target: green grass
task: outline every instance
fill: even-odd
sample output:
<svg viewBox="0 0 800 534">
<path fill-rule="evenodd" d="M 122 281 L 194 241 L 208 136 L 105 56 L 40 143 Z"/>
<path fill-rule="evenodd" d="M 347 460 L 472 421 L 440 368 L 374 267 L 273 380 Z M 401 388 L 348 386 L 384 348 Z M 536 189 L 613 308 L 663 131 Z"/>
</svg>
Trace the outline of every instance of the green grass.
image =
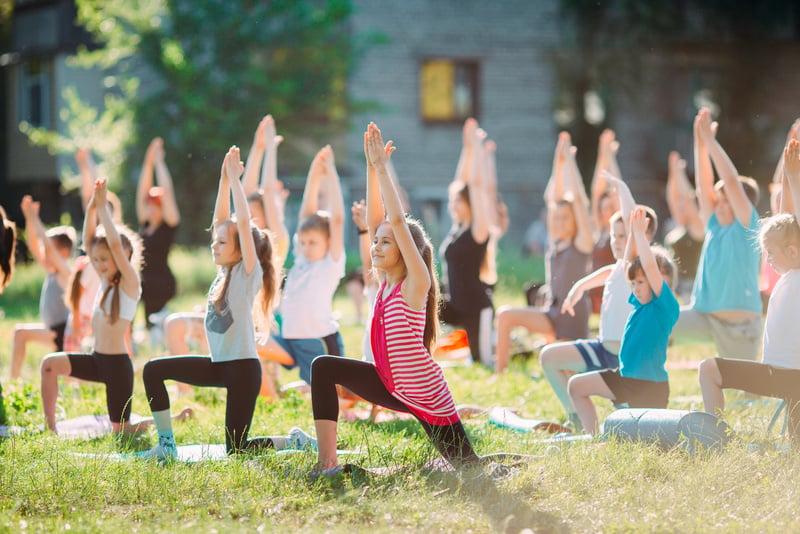
<svg viewBox="0 0 800 534">
<path fill-rule="evenodd" d="M 511 433 L 477 418 L 465 421 L 478 453 L 505 451 L 542 455 L 517 477 L 500 483 L 449 474 L 427 475 L 418 470 L 369 480 L 366 484 L 347 479 L 310 484 L 304 476 L 315 462 L 315 455 L 244 457 L 213 463 L 161 466 L 146 462 L 77 457 L 74 452 L 104 453 L 142 449 L 153 445 L 154 435 L 128 441 L 110 437 L 86 441 L 68 441 L 44 434 L 0 440 L 0 531 L 105 531 L 282 532 L 441 531 L 454 532 L 533 531 L 610 532 L 641 531 L 678 532 L 783 532 L 800 530 L 796 482 L 799 468 L 795 455 L 773 452 L 752 453 L 738 443 L 718 454 L 702 453 L 691 456 L 679 451 L 663 452 L 645 444 L 614 442 L 549 449 L 537 441 L 545 435 Z M 458 403 L 512 406 L 529 416 L 558 420 L 564 416 L 536 361 L 514 362 L 509 372 L 495 380 L 485 368 L 451 366 L 444 371 Z M 35 318 L 41 275 L 36 268 L 21 267 L 0 302 L 6 316 L 0 321 L 0 370 L 11 423 L 35 426 L 42 420 L 36 375 L 42 351 L 31 347 L 21 381 L 6 380 L 14 322 Z M 349 460 L 366 466 L 418 465 L 435 455 L 419 425 L 412 421 L 340 423 L 340 446 L 364 450 L 364 455 Z M 197 389 L 193 396 L 172 397 L 174 410 L 192 405 L 198 417 L 175 427 L 179 443 L 222 442 L 225 394 L 215 389 Z M 284 434 L 292 425 L 313 431 L 310 399 L 293 394 L 271 404 L 259 399 L 253 423 L 252 435 Z M 183 290 L 191 291 L 172 304 L 174 310 L 204 303 L 204 292 L 214 273 L 205 250 L 180 250 L 171 258 Z M 749 441 L 773 445 L 765 429 L 775 405 L 730 392 L 727 421 Z M 524 302 L 520 285 L 538 275 L 536 261 L 503 256 L 497 304 Z M 104 390 L 96 385 L 64 383 L 59 402 L 66 417 L 105 412 Z M 670 372 L 671 409 L 703 408 L 695 370 L 677 370 Z M 351 353 L 360 345 L 361 327 L 354 322 L 352 304 L 343 296 L 337 299 L 345 342 Z M 140 368 L 155 353 L 142 346 L 134 362 L 137 370 L 133 411 L 147 414 Z M 670 360 L 698 360 L 713 354 L 710 346 L 683 346 L 670 349 Z M 601 419 L 613 411 L 609 403 L 597 400 Z M 297 374 L 281 371 L 281 381 L 295 380 Z"/>
</svg>

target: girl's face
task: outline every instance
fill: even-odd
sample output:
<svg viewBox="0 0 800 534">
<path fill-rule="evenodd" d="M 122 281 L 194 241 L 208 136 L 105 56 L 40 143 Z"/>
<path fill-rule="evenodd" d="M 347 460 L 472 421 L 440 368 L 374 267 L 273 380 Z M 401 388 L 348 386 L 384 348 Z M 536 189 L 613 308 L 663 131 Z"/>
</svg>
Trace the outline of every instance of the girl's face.
<svg viewBox="0 0 800 534">
<path fill-rule="evenodd" d="M 456 222 L 460 223 L 469 220 L 471 214 L 471 210 L 469 204 L 464 199 L 463 195 L 459 191 L 454 191 L 449 194 L 448 209 L 452 219 Z"/>
<path fill-rule="evenodd" d="M 325 233 L 319 230 L 310 229 L 297 234 L 297 243 L 299 250 L 309 262 L 314 262 L 323 259 L 327 254 L 329 246 L 329 238 Z"/>
<path fill-rule="evenodd" d="M 559 204 L 555 209 L 551 218 L 552 230 L 552 234 L 556 240 L 571 241 L 575 237 L 576 231 L 576 226 L 573 212 L 571 206 L 563 204 Z"/>
<path fill-rule="evenodd" d="M 118 268 L 114 260 L 109 247 L 102 243 L 93 244 L 91 251 L 91 261 L 96 271 L 100 277 L 110 281 L 115 277 L 118 272 Z"/>
<path fill-rule="evenodd" d="M 161 224 L 163 220 L 163 209 L 160 203 L 152 201 L 146 201 L 144 207 L 144 219 L 154 226 L 157 226 Z"/>
<path fill-rule="evenodd" d="M 238 237 L 235 225 L 229 222 L 214 227 L 214 238 L 211 244 L 212 256 L 215 264 L 219 266 L 232 266 L 239 262 L 242 258 L 238 243 Z"/>
<path fill-rule="evenodd" d="M 371 255 L 373 267 L 385 271 L 391 270 L 394 267 L 402 262 L 402 257 L 393 232 L 390 225 L 385 223 L 378 226 L 371 248 Z"/>
<path fill-rule="evenodd" d="M 784 274 L 790 270 L 798 268 L 798 260 L 800 255 L 800 251 L 797 246 L 788 243 L 771 233 L 767 233 L 763 239 L 763 247 L 765 251 L 767 261 L 775 270 L 779 274 Z"/>
<path fill-rule="evenodd" d="M 626 245 L 627 245 L 627 236 L 624 224 L 621 220 L 616 220 L 611 228 L 610 237 L 610 244 L 613 256 L 618 260 L 624 257 Z"/>
<path fill-rule="evenodd" d="M 643 271 L 639 269 L 632 280 L 630 280 L 632 291 L 636 299 L 643 305 L 649 303 L 652 299 L 653 294 L 649 283 Z"/>
</svg>

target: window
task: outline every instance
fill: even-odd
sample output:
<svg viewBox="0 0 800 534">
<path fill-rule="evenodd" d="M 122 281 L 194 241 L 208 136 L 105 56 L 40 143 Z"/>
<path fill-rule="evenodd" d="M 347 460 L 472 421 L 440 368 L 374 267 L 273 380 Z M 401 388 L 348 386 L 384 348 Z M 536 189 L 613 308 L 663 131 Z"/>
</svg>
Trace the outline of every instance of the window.
<svg viewBox="0 0 800 534">
<path fill-rule="evenodd" d="M 30 59 L 19 64 L 18 89 L 18 122 L 26 121 L 35 127 L 50 127 L 50 112 L 51 70 L 49 61 L 42 59 Z"/>
<path fill-rule="evenodd" d="M 451 122 L 460 123 L 469 117 L 476 117 L 478 113 L 478 64 L 474 61 L 440 59 L 425 60 L 422 64 L 420 71 L 420 107 L 422 119 L 427 122 Z"/>
</svg>

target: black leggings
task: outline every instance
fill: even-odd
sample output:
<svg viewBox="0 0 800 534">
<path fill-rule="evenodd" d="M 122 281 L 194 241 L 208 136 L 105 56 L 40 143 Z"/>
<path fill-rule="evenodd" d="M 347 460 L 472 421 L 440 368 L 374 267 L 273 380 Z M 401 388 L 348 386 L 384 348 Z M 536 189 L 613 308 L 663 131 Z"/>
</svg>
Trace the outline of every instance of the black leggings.
<svg viewBox="0 0 800 534">
<path fill-rule="evenodd" d="M 126 354 L 105 354 L 94 352 L 92 354 L 72 353 L 67 354 L 71 367 L 70 376 L 84 380 L 102 383 L 106 385 L 106 400 L 110 421 L 114 423 L 124 423 L 130 420 L 134 376 L 132 363 L 130 357 Z"/>
<path fill-rule="evenodd" d="M 494 314 L 493 309 L 490 307 L 479 309 L 475 309 L 465 312 L 458 310 L 451 305 L 449 301 L 443 301 L 440 310 L 439 318 L 443 323 L 462 327 L 466 332 L 469 346 L 473 362 L 487 364 L 492 361 L 491 334 L 491 329 L 484 333 L 488 335 L 481 336 L 482 325 L 481 320 L 484 315 L 484 310 L 492 310 L 490 317 L 488 321 L 488 325 L 492 325 Z"/>
<path fill-rule="evenodd" d="M 311 388 L 314 419 L 337 421 L 339 408 L 336 384 L 341 385 L 368 401 L 399 412 L 410 413 L 416 417 L 442 456 L 455 467 L 479 462 L 480 458 L 474 451 L 461 421 L 448 425 L 433 425 L 424 421 L 410 411 L 406 405 L 391 395 L 382 382 L 374 365 L 366 362 L 338 357 L 320 356 L 313 361 L 311 372 L 312 376 Z"/>
<path fill-rule="evenodd" d="M 153 359 L 146 364 L 143 371 L 143 379 L 150 408 L 153 412 L 169 409 L 170 403 L 164 381 L 170 379 L 201 387 L 223 387 L 227 389 L 227 397 L 225 421 L 226 439 L 226 449 L 228 453 L 251 449 L 264 448 L 270 446 L 265 438 L 248 439 L 248 433 L 261 385 L 262 372 L 260 362 L 257 358 L 251 358 L 220 362 L 213 362 L 209 356 L 176 356 Z"/>
</svg>

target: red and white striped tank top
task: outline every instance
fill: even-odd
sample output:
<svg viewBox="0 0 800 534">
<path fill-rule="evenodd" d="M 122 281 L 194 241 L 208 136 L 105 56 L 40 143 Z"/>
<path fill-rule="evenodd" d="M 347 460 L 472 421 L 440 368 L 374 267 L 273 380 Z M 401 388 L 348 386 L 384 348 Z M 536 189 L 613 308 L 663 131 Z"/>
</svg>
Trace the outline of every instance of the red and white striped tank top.
<svg viewBox="0 0 800 534">
<path fill-rule="evenodd" d="M 378 374 L 389 392 L 408 407 L 412 413 L 424 421 L 434 425 L 447 425 L 456 423 L 459 419 L 453 399 L 441 369 L 433 360 L 423 341 L 426 310 L 413 310 L 400 294 L 401 282 L 396 286 L 387 299 L 383 298 L 385 283 L 380 288 L 375 304 L 371 334 L 372 347 Z"/>
</svg>

